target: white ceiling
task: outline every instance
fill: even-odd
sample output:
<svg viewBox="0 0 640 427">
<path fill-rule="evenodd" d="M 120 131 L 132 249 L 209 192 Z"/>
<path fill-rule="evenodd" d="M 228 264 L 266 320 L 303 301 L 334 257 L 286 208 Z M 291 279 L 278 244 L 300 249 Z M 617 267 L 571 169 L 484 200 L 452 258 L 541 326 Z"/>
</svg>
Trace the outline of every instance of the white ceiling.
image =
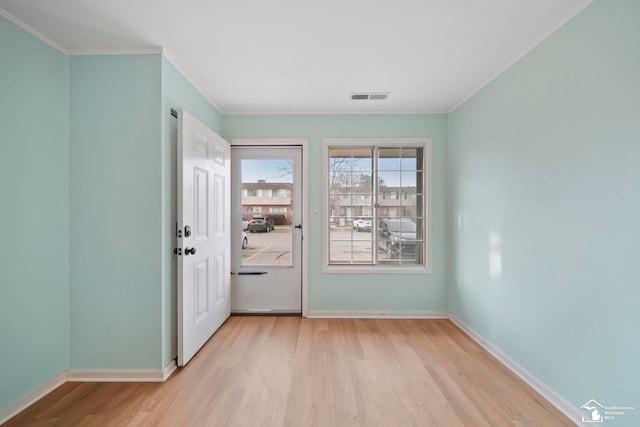
<svg viewBox="0 0 640 427">
<path fill-rule="evenodd" d="M 0 7 L 36 31 L 69 54 L 158 51 L 161 47 L 167 56 L 207 98 L 225 114 L 248 113 L 449 112 L 589 4 L 592 0 L 314 0 L 132 0 L 0 0 Z M 351 92 L 391 92 L 387 101 L 350 101 Z"/>
</svg>

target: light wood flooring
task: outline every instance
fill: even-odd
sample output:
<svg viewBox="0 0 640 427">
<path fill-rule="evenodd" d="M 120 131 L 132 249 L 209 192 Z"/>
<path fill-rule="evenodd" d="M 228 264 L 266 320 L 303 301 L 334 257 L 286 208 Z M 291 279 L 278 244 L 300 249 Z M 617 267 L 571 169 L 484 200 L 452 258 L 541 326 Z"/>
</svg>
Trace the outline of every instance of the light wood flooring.
<svg viewBox="0 0 640 427">
<path fill-rule="evenodd" d="M 66 383 L 8 422 L 5 426 L 127 426 L 147 425 L 170 426 L 432 426 L 566 426 L 574 424 L 478 345 L 448 320 L 309 319 L 294 317 L 231 317 L 200 351 L 187 367 L 177 371 L 164 383 Z"/>
</svg>

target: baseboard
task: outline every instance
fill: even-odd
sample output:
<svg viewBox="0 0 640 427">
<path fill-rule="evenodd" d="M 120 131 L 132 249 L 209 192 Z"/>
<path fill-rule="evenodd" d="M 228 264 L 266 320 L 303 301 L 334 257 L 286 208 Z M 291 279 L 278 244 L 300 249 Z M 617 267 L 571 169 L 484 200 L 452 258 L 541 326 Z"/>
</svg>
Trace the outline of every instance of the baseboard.
<svg viewBox="0 0 640 427">
<path fill-rule="evenodd" d="M 34 403 L 60 386 L 67 381 L 67 372 L 65 371 L 30 392 L 21 398 L 13 402 L 4 408 L 0 408 L 0 425 L 4 423 L 18 414 Z"/>
<path fill-rule="evenodd" d="M 448 318 L 448 314 L 443 312 L 391 312 L 387 311 L 383 312 L 355 311 L 316 311 L 310 310 L 307 315 L 308 318 L 372 318 L 381 319 L 385 318 L 394 319 L 444 319 Z"/>
<path fill-rule="evenodd" d="M 174 358 L 163 370 L 163 381 L 165 381 L 174 373 L 177 368 L 177 364 L 175 359 Z"/>
<path fill-rule="evenodd" d="M 460 319 L 455 316 L 450 314 L 448 318 L 466 334 L 497 359 L 506 367 L 546 399 L 550 403 L 577 425 L 581 419 L 582 414 L 569 403 L 534 377 L 512 360 L 500 350 L 486 340 L 479 334 L 468 326 Z"/>
<path fill-rule="evenodd" d="M 67 382 L 161 382 L 165 381 L 165 371 L 164 370 L 106 370 L 94 371 L 72 370 L 68 371 L 67 378 Z"/>
<path fill-rule="evenodd" d="M 12 418 L 66 382 L 165 382 L 177 368 L 176 360 L 172 360 L 163 370 L 135 370 L 101 371 L 65 371 L 7 406 L 0 409 L 0 425 Z"/>
</svg>

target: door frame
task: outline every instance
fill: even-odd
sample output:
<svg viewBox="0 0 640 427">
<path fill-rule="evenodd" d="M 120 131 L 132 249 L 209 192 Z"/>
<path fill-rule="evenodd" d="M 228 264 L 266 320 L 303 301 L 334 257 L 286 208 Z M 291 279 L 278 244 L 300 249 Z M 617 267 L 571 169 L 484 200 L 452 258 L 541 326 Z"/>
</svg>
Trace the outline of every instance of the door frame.
<svg viewBox="0 0 640 427">
<path fill-rule="evenodd" d="M 242 147 L 253 146 L 257 147 L 274 146 L 280 146 L 284 147 L 291 146 L 300 146 L 302 151 L 302 213 L 302 259 L 302 317 L 308 317 L 308 268 L 309 262 L 308 237 L 309 221 L 308 197 L 309 193 L 308 166 L 309 146 L 308 139 L 304 138 L 230 138 L 226 140 L 233 146 Z M 317 216 L 319 217 L 319 211 Z"/>
</svg>

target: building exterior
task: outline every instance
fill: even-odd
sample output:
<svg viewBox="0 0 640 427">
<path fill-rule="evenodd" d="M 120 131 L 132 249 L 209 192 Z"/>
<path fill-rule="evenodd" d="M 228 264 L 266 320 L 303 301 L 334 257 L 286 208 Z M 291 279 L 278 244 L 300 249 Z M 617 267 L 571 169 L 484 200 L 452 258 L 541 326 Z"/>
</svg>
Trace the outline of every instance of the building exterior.
<svg viewBox="0 0 640 427">
<path fill-rule="evenodd" d="M 243 217 L 249 220 L 255 215 L 259 214 L 273 217 L 276 225 L 288 225 L 292 223 L 293 210 L 292 205 L 292 195 L 293 185 L 290 183 L 271 183 L 264 181 L 259 181 L 256 183 L 242 183 L 242 204 L 241 208 Z"/>
<path fill-rule="evenodd" d="M 335 227 L 342 227 L 349 226 L 353 220 L 359 217 L 374 217 L 374 205 L 375 201 L 372 194 L 360 193 L 358 188 L 344 188 L 341 193 L 333 193 L 330 202 L 330 214 L 333 220 L 332 222 Z M 399 217 L 412 218 L 421 217 L 418 207 L 418 201 L 423 195 L 416 193 L 416 187 L 393 187 L 379 186 L 378 207 L 377 218 L 392 217 Z"/>
</svg>

